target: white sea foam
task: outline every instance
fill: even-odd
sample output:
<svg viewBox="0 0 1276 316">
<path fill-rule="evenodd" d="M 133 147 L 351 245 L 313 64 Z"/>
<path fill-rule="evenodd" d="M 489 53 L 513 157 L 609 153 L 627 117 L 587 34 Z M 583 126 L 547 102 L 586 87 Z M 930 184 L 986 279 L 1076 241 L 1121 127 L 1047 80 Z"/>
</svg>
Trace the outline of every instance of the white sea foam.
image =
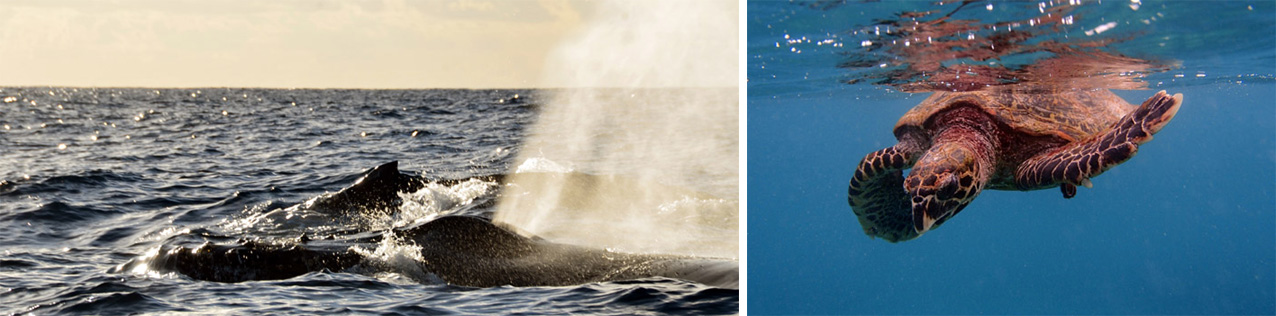
<svg viewBox="0 0 1276 316">
<path fill-rule="evenodd" d="M 394 219 L 394 227 L 402 227 L 414 223 L 430 221 L 440 216 L 451 215 L 457 215 L 465 206 L 469 206 L 477 198 L 489 195 L 498 184 L 494 182 L 484 181 L 477 179 L 470 179 L 451 186 L 435 183 L 428 184 L 423 188 L 414 192 L 400 192 L 399 196 L 403 200 Z"/>
<path fill-rule="evenodd" d="M 350 268 L 355 272 L 370 272 L 380 279 L 388 281 L 394 281 L 400 278 L 407 278 L 419 283 L 436 284 L 444 283 L 440 278 L 424 269 L 423 263 L 425 259 L 421 256 L 421 248 L 414 244 L 399 239 L 387 232 L 381 242 L 372 249 L 361 247 L 353 247 L 352 250 L 363 256 L 364 260 L 360 266 Z"/>
</svg>

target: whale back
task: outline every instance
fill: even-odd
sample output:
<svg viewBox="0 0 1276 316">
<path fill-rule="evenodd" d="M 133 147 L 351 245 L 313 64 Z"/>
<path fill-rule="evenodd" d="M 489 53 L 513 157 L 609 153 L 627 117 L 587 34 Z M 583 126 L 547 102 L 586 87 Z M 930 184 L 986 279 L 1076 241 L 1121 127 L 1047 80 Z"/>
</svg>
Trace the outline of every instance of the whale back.
<svg viewBox="0 0 1276 316">
<path fill-rule="evenodd" d="M 722 287 L 738 287 L 738 263 L 733 260 L 650 254 L 633 254 L 550 242 L 520 235 L 481 218 L 465 216 L 445 216 L 409 230 L 407 234 L 421 247 L 426 269 L 451 284 L 464 286 L 485 287 L 508 285 L 517 286 L 558 286 L 653 277 L 665 277 L 689 280 Z"/>
</svg>

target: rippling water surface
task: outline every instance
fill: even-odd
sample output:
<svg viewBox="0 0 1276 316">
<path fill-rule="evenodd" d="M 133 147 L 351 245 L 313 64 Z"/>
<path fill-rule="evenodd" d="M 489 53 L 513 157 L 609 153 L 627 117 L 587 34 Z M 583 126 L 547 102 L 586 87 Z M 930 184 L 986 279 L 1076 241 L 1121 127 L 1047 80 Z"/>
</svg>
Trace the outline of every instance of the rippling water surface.
<svg viewBox="0 0 1276 316">
<path fill-rule="evenodd" d="M 469 288 L 443 284 L 412 267 L 410 249 L 393 245 L 361 245 L 379 267 L 339 272 L 314 272 L 286 280 L 217 283 L 127 266 L 167 243 L 229 242 L 248 240 L 278 241 L 324 235 L 367 234 L 443 215 L 457 214 L 489 217 L 501 185 L 491 177 L 509 173 L 525 128 L 535 120 L 539 91 L 501 90 L 302 90 L 226 89 L 0 88 L 0 226 L 6 233 L 0 235 L 0 313 L 133 313 L 138 312 L 313 313 L 346 312 L 386 313 L 541 314 L 596 313 L 608 314 L 735 313 L 739 291 L 662 278 L 587 284 L 578 286 Z M 397 159 L 402 170 L 430 180 L 448 180 L 402 196 L 404 204 L 379 216 L 333 219 L 295 212 L 293 206 L 348 186 L 369 168 Z"/>
<path fill-rule="evenodd" d="M 749 1 L 747 10 L 748 46 L 749 313 L 760 314 L 1276 314 L 1276 146 L 1276 3 L 1269 1 L 1082 1 Z M 901 116 L 935 91 L 973 89 L 1028 81 L 1106 88 L 1137 105 L 1160 90 L 1185 96 L 1176 117 L 1131 159 L 1093 179 L 1093 188 L 1080 188 L 1075 197 L 1065 200 L 1057 189 L 1026 192 L 987 190 L 941 228 L 912 241 L 893 243 L 867 237 L 847 201 L 848 183 L 865 154 L 896 144 L 892 129 Z"/>
</svg>

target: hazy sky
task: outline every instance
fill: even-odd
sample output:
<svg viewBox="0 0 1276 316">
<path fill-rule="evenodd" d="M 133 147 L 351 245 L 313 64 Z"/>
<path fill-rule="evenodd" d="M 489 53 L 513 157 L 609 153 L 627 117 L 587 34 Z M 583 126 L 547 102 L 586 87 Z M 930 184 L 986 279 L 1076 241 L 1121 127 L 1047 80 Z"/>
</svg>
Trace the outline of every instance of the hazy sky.
<svg viewBox="0 0 1276 316">
<path fill-rule="evenodd" d="M 512 1 L 230 1 L 176 0 L 78 1 L 21 0 L 0 2 L 0 86 L 54 85 L 61 86 L 172 87 L 438 88 L 443 87 L 486 88 L 542 87 L 547 56 L 563 40 L 576 33 L 596 14 L 597 3 L 568 0 Z"/>
</svg>

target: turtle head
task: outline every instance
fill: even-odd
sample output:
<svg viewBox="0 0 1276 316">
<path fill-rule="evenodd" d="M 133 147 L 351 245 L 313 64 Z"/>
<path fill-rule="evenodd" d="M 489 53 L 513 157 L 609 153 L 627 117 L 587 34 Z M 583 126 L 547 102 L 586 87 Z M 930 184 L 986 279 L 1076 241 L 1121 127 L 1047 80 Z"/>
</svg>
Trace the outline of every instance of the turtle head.
<svg viewBox="0 0 1276 316">
<path fill-rule="evenodd" d="M 940 142 L 931 147 L 915 164 L 904 182 L 904 188 L 910 197 L 913 226 L 919 235 L 939 225 L 960 211 L 978 195 L 986 180 L 986 171 L 990 166 L 986 154 L 978 151 L 970 143 L 954 142 Z"/>
</svg>

